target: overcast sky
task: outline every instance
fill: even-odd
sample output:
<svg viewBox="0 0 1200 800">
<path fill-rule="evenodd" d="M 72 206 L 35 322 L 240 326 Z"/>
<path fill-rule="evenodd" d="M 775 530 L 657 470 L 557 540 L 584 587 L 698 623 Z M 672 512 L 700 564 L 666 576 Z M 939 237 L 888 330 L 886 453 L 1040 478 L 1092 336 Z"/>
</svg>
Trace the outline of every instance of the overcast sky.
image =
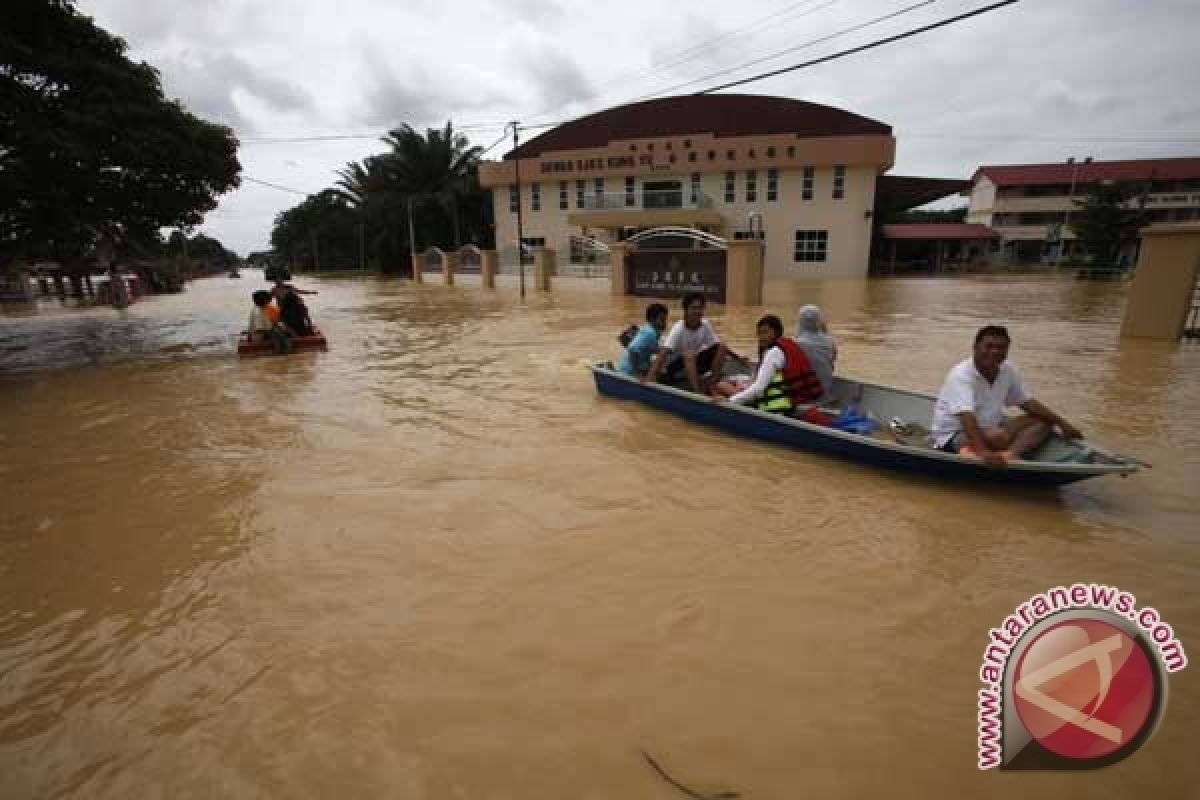
<svg viewBox="0 0 1200 800">
<path fill-rule="evenodd" d="M 484 147 L 500 138 L 505 120 L 549 122 L 615 105 L 792 47 L 799 50 L 674 91 L 680 93 L 825 55 L 990 4 L 990 0 L 765 0 L 761 2 L 589 0 L 336 0 L 80 0 L 79 8 L 129 43 L 132 56 L 159 68 L 167 96 L 178 98 L 196 114 L 233 126 L 242 140 L 243 176 L 313 193 L 334 183 L 338 167 L 382 149 L 372 137 L 329 142 L 257 142 L 253 139 L 344 134 L 377 136 L 405 122 L 421 128 L 451 120 Z M 979 164 L 1049 161 L 1090 155 L 1098 159 L 1200 154 L 1200 4 L 1195 0 L 1024 0 L 1012 6 L 893 44 L 735 89 L 831 104 L 891 124 L 898 140 L 895 173 L 967 178 Z M 242 254 L 266 247 L 274 215 L 303 198 L 245 180 L 242 188 L 225 196 L 202 228 Z M 805 43 L 919 4 L 894 18 L 820 43 Z"/>
</svg>

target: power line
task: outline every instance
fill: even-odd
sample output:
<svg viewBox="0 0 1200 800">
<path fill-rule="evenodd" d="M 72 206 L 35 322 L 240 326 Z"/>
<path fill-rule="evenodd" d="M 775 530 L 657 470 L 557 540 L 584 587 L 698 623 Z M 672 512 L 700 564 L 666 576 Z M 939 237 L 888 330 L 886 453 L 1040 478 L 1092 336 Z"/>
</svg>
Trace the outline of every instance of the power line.
<svg viewBox="0 0 1200 800">
<path fill-rule="evenodd" d="M 981 15 L 1018 2 L 1018 0 L 1003 0 L 990 5 L 927 25 L 816 59 L 741 79 L 701 90 L 695 94 L 708 94 L 802 69 L 868 50 Z"/>
<path fill-rule="evenodd" d="M 705 75 L 701 77 L 663 88 L 637 98 L 634 102 L 672 92 L 685 87 L 717 78 L 748 67 L 776 59 L 784 55 L 814 46 L 866 28 L 932 4 L 939 0 L 925 0 L 896 11 L 800 44 L 792 46 L 774 53 Z"/>
<path fill-rule="evenodd" d="M 598 84 L 597 89 L 617 83 L 626 83 L 650 76 L 667 69 L 697 59 L 711 52 L 711 45 L 733 37 L 755 33 L 764 28 L 765 24 L 781 16 L 785 16 L 790 12 L 800 6 L 807 5 L 817 0 L 803 0 L 739 28 L 730 30 L 678 52 L 667 58 L 674 59 L 652 64 L 652 69 L 618 76 Z M 829 0 L 821 5 L 796 16 L 801 17 L 809 16 L 835 4 L 839 0 Z"/>
<path fill-rule="evenodd" d="M 246 137 L 239 140 L 239 144 L 271 144 L 317 142 L 375 139 L 381 139 L 390 134 L 391 130 L 372 133 L 332 134 L 316 135 L 292 136 L 262 136 Z M 488 124 L 479 124 L 454 126 L 454 131 L 463 133 L 493 131 L 504 127 L 504 123 Z"/>
<path fill-rule="evenodd" d="M 303 196 L 309 196 L 316 193 L 308 192 L 261 180 L 248 176 L 242 175 L 241 180 L 260 185 L 270 188 Z"/>
</svg>

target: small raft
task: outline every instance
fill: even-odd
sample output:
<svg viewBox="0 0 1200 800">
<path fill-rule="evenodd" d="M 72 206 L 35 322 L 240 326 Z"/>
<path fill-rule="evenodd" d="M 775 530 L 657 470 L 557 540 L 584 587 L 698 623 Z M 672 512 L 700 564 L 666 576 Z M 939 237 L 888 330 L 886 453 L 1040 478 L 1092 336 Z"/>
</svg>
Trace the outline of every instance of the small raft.
<svg viewBox="0 0 1200 800">
<path fill-rule="evenodd" d="M 237 348 L 238 356 L 274 355 L 274 349 L 271 341 L 251 341 L 244 331 L 239 338 Z M 315 329 L 312 336 L 292 337 L 293 353 L 317 350 L 324 350 L 328 347 L 326 337 L 319 329 Z"/>
</svg>

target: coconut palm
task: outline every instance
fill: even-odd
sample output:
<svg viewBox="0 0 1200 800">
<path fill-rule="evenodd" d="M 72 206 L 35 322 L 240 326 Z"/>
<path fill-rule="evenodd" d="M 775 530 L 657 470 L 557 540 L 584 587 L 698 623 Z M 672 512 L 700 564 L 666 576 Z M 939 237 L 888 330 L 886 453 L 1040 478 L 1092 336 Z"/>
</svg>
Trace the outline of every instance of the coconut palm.
<svg viewBox="0 0 1200 800">
<path fill-rule="evenodd" d="M 455 248 L 461 245 L 459 203 L 462 198 L 473 191 L 478 192 L 476 167 L 482 152 L 482 147 L 470 146 L 467 137 L 453 131 L 452 123 L 448 121 L 442 130 L 428 128 L 423 136 L 407 124 L 391 132 L 382 140 L 392 148 L 385 166 L 394 176 L 397 187 L 405 194 L 415 199 L 432 200 L 449 216 L 453 227 Z"/>
</svg>

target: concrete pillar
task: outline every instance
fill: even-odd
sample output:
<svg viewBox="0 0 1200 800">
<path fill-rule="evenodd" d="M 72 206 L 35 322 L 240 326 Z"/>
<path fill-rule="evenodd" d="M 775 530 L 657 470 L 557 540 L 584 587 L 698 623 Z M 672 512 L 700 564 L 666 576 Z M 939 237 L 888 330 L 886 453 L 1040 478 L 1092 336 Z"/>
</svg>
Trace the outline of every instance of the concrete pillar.
<svg viewBox="0 0 1200 800">
<path fill-rule="evenodd" d="M 497 251 L 493 250 L 482 250 L 480 256 L 481 281 L 483 288 L 495 288 L 495 275 L 497 270 L 498 256 Z"/>
<path fill-rule="evenodd" d="M 445 285 L 450 286 L 454 285 L 454 275 L 457 265 L 458 254 L 455 252 L 443 252 L 441 256 L 441 267 Z"/>
<path fill-rule="evenodd" d="M 727 242 L 726 265 L 726 305 L 737 305 L 757 306 L 762 304 L 762 296 L 764 272 L 764 243 L 760 240 L 731 240 Z"/>
<path fill-rule="evenodd" d="M 413 254 L 411 257 L 413 279 L 415 283 L 423 283 L 424 258 L 418 254 Z"/>
<path fill-rule="evenodd" d="M 539 248 L 534 251 L 534 286 L 537 291 L 550 291 L 551 285 L 551 277 L 554 272 L 556 264 L 556 253 L 554 249 L 548 248 Z"/>
<path fill-rule="evenodd" d="M 615 243 L 610 246 L 610 269 L 611 295 L 622 296 L 628 293 L 628 255 L 632 247 L 624 243 Z"/>
<path fill-rule="evenodd" d="M 1121 337 L 1178 340 L 1182 335 L 1200 273 L 1200 223 L 1154 224 L 1140 231 L 1141 248 L 1121 330 Z"/>
</svg>

